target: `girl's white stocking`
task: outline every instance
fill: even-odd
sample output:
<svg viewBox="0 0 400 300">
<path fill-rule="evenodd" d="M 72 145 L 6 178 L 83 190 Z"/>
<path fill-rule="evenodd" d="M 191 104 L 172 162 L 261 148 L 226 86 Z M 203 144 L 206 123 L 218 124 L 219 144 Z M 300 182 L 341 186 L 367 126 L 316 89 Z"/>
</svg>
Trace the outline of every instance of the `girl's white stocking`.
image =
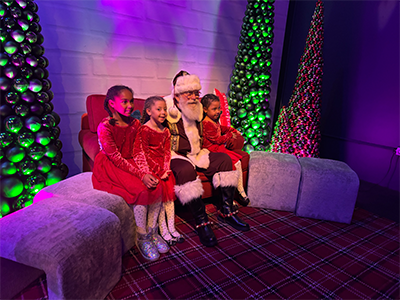
<svg viewBox="0 0 400 300">
<path fill-rule="evenodd" d="M 170 233 L 174 238 L 180 237 L 180 234 L 176 231 L 175 226 L 175 208 L 174 203 L 173 201 L 169 201 L 164 203 L 166 213 L 167 217 L 168 227 Z"/>
<path fill-rule="evenodd" d="M 133 211 L 135 220 L 137 227 L 137 232 L 140 234 L 145 235 L 147 232 L 146 233 L 147 214 L 147 206 L 141 205 L 133 205 Z"/>
<path fill-rule="evenodd" d="M 168 229 L 166 221 L 166 213 L 165 204 L 167 203 L 163 203 L 163 204 L 161 207 L 158 221 L 159 227 L 160 232 L 162 237 L 167 241 L 172 240 L 172 237 L 169 232 Z"/>
<path fill-rule="evenodd" d="M 157 202 L 150 205 L 149 206 L 148 218 L 147 222 L 147 226 L 150 228 L 154 229 L 157 225 L 158 218 L 160 211 L 160 209 L 162 204 L 161 202 Z"/>
<path fill-rule="evenodd" d="M 241 162 L 240 160 L 236 163 L 235 164 L 236 169 L 239 173 L 238 184 L 237 189 L 239 193 L 240 193 L 243 198 L 245 198 L 247 197 L 246 193 L 244 189 L 243 182 L 243 176 Z"/>
</svg>

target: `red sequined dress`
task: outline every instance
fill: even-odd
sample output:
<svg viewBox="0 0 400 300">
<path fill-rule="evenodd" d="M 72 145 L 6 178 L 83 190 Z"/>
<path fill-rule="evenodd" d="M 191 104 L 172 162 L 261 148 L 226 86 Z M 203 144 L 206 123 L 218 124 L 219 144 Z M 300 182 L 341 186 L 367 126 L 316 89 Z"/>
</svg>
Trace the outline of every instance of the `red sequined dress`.
<svg viewBox="0 0 400 300">
<path fill-rule="evenodd" d="M 163 202 L 176 200 L 174 189 L 175 183 L 175 178 L 170 169 L 171 151 L 171 135 L 168 128 L 164 128 L 163 131 L 158 131 L 144 124 L 139 130 L 134 145 L 134 158 L 139 170 L 143 173 L 150 173 L 159 180 L 158 188 L 161 185 L 163 192 L 162 202 Z M 162 175 L 169 170 L 169 177 L 164 180 L 161 179 Z"/>
<path fill-rule="evenodd" d="M 233 165 L 243 157 L 240 154 L 230 150 L 225 147 L 225 145 L 229 140 L 233 139 L 234 134 L 239 135 L 241 134 L 235 129 L 231 127 L 221 125 L 218 123 L 204 119 L 202 122 L 203 124 L 203 148 L 207 148 L 211 152 L 222 152 L 227 154 L 230 156 Z"/>
<path fill-rule="evenodd" d="M 141 125 L 137 119 L 133 119 L 127 126 L 111 125 L 109 121 L 111 117 L 107 117 L 100 122 L 97 131 L 101 151 L 97 154 L 95 158 L 92 178 L 93 188 L 121 196 L 128 204 L 143 205 L 147 205 L 160 200 L 162 193 L 162 188 L 158 187 L 152 190 L 148 189 L 141 180 L 146 173 L 138 167 L 133 158 L 133 153 L 134 143 Z"/>
</svg>

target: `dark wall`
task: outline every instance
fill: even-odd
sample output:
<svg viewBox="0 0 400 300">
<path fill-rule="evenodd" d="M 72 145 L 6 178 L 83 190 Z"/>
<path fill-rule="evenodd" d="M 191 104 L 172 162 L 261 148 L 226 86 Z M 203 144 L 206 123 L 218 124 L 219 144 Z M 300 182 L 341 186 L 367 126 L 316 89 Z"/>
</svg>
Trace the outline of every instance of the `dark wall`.
<svg viewBox="0 0 400 300">
<path fill-rule="evenodd" d="M 324 48 L 323 53 L 324 61 L 322 93 L 321 126 L 322 139 L 321 144 L 321 157 L 344 161 L 357 173 L 360 179 L 381 185 L 399 191 L 399 156 L 394 155 L 394 149 L 400 147 L 399 120 L 399 3 L 395 1 L 338 1 L 324 1 L 325 14 L 324 25 Z M 308 31 L 316 1 L 291 1 L 289 5 L 288 20 L 278 94 L 277 103 L 287 104 L 293 89 L 300 58 L 303 52 Z"/>
</svg>

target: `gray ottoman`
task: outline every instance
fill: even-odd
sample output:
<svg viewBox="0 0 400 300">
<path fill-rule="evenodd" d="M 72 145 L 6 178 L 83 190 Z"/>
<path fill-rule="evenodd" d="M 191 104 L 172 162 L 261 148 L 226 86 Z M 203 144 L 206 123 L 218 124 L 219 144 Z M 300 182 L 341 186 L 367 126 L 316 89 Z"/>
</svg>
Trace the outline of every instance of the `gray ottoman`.
<svg viewBox="0 0 400 300">
<path fill-rule="evenodd" d="M 298 216 L 345 223 L 349 224 L 351 221 L 357 197 L 359 185 L 359 179 L 357 175 L 346 163 L 339 161 L 327 159 L 313 158 L 300 158 L 298 159 L 302 169 L 302 174 L 299 191 L 296 214 Z"/>
<path fill-rule="evenodd" d="M 120 279 L 122 264 L 120 234 L 120 223 L 118 217 L 109 211 L 101 208 L 75 202 L 65 201 L 56 201 L 52 199 L 46 199 L 13 213 L 1 219 L 0 234 L 0 241 L 1 257 L 18 264 L 18 268 L 12 270 L 14 278 L 17 278 L 16 269 L 23 276 L 25 271 L 31 276 L 35 274 L 35 269 L 42 270 L 46 273 L 49 299 L 104 299 Z M 9 277 L 8 271 L 1 268 L 2 297 L 20 291 L 14 291 L 5 285 Z"/>
<path fill-rule="evenodd" d="M 121 225 L 121 229 L 122 255 L 134 246 L 135 236 L 135 223 L 132 208 L 119 196 L 94 189 L 92 183 L 92 172 L 85 172 L 73 176 L 43 189 L 35 196 L 34 203 L 43 199 L 50 198 L 57 200 L 67 200 L 92 205 L 106 209 L 114 213 L 119 218 Z"/>
<path fill-rule="evenodd" d="M 295 211 L 299 185 L 301 172 L 300 164 L 295 156 L 288 154 L 269 152 L 254 151 L 250 153 L 248 186 L 247 193 L 250 200 L 250 206 L 278 210 L 293 212 Z"/>
</svg>

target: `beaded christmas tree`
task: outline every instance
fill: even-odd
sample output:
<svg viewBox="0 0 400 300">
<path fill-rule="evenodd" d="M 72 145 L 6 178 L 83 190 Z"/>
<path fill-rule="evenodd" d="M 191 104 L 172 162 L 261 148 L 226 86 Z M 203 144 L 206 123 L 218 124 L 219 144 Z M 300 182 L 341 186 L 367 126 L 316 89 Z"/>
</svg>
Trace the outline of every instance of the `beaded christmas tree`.
<svg viewBox="0 0 400 300">
<path fill-rule="evenodd" d="M 268 148 L 270 139 L 271 110 L 269 108 L 269 103 L 271 88 L 271 66 L 272 62 L 271 58 L 272 50 L 274 22 L 274 0 L 248 0 L 248 2 L 243 22 L 236 60 L 229 87 L 228 100 L 231 118 L 231 124 L 242 134 L 245 139 L 245 143 L 244 150 L 248 152 L 255 150 L 264 151 Z"/>
<path fill-rule="evenodd" d="M 271 147 L 270 151 L 292 154 L 298 157 L 319 157 L 319 146 L 321 137 L 320 130 L 320 120 L 321 114 L 320 110 L 323 61 L 322 55 L 323 41 L 323 4 L 321 0 L 318 0 L 314 12 L 306 41 L 304 52 L 300 60 L 297 76 L 293 92 L 287 107 L 283 106 L 277 120 L 271 143 Z"/>
<path fill-rule="evenodd" d="M 51 83 L 48 79 L 49 73 L 46 68 L 49 62 L 43 55 L 45 50 L 42 44 L 44 40 L 39 23 L 38 6 L 31 0 L 3 0 L 0 4 L 1 29 L 0 36 L 1 45 L 0 62 L 1 71 L 0 86 L 1 95 L 0 110 L 1 119 L 0 146 L 0 218 L 8 214 L 31 204 L 35 194 L 44 187 L 55 183 L 65 178 L 68 173 L 68 167 L 62 163 L 62 143 L 59 139 L 60 131 L 58 125 L 60 121 L 59 115 L 53 111 Z"/>
</svg>

